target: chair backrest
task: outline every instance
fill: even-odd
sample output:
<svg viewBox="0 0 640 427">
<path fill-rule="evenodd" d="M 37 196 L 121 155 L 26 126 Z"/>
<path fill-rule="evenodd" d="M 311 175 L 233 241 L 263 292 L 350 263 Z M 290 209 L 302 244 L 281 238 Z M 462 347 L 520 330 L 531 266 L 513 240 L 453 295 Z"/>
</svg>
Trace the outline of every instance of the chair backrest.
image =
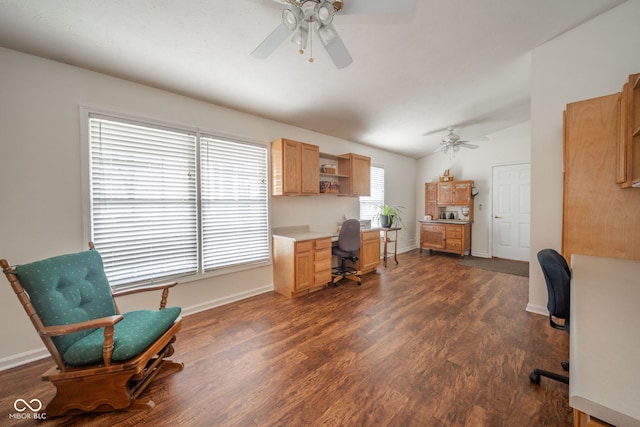
<svg viewBox="0 0 640 427">
<path fill-rule="evenodd" d="M 338 239 L 338 247 L 342 250 L 348 252 L 354 252 L 360 249 L 360 224 L 359 220 L 355 219 L 350 219 L 343 222 L 341 227 Z"/>
<path fill-rule="evenodd" d="M 14 290 L 18 294 L 17 285 L 21 285 L 28 295 L 30 302 L 44 326 L 65 325 L 118 314 L 108 280 L 104 272 L 102 258 L 95 249 L 78 253 L 58 256 L 35 262 L 16 266 L 11 273 L 18 277 L 19 283 L 14 285 Z M 93 329 L 51 338 L 59 353 L 63 354 L 73 343 L 91 333 Z"/>
<path fill-rule="evenodd" d="M 537 257 L 544 275 L 548 292 L 548 302 L 547 307 L 551 316 L 562 319 L 568 320 L 570 312 L 570 289 L 571 271 L 564 257 L 556 251 L 552 249 L 544 249 L 538 252 Z"/>
</svg>

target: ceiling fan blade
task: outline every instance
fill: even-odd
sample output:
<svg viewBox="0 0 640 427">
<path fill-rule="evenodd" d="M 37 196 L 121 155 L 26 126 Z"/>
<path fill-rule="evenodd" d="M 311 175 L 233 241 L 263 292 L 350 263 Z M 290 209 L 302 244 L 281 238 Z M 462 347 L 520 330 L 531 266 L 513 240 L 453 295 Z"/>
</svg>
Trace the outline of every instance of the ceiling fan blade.
<svg viewBox="0 0 640 427">
<path fill-rule="evenodd" d="M 357 14 L 405 14 L 412 13 L 415 9 L 417 0 L 396 0 L 392 1 L 386 0 L 344 0 L 344 4 L 339 13 L 342 15 Z"/>
<path fill-rule="evenodd" d="M 353 60 L 333 25 L 322 25 L 317 28 L 317 33 L 321 42 L 325 48 L 337 68 L 340 69 L 352 64 Z"/>
<path fill-rule="evenodd" d="M 250 55 L 254 57 L 260 59 L 266 59 L 287 37 L 291 35 L 292 31 L 291 31 L 282 23 L 273 31 L 269 35 Z"/>
<path fill-rule="evenodd" d="M 478 145 L 465 143 L 464 142 L 459 145 L 466 148 L 475 149 L 479 148 L 479 146 Z"/>
<path fill-rule="evenodd" d="M 458 141 L 464 143 L 467 142 L 486 141 L 490 140 L 489 139 L 488 137 L 476 137 L 474 138 L 467 138 L 461 139 Z"/>
</svg>

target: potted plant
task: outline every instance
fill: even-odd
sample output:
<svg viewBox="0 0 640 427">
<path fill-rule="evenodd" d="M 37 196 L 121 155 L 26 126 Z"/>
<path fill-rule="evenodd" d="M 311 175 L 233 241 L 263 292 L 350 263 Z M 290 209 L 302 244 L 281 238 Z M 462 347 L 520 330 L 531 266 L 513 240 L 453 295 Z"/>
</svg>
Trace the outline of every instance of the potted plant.
<svg viewBox="0 0 640 427">
<path fill-rule="evenodd" d="M 403 206 L 391 206 L 387 204 L 383 204 L 378 207 L 378 212 L 374 218 L 375 219 L 379 219 L 380 225 L 383 228 L 389 228 L 400 225 L 403 225 L 401 216 L 402 212 Z"/>
</svg>

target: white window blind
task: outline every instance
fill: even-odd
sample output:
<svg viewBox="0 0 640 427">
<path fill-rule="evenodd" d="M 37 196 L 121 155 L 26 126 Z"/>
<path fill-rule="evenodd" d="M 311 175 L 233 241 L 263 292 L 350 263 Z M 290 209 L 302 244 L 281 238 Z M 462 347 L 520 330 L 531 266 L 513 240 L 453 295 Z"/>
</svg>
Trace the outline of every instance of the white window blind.
<svg viewBox="0 0 640 427">
<path fill-rule="evenodd" d="M 92 116 L 90 122 L 92 238 L 103 258 L 106 272 L 113 285 L 128 282 L 142 281 L 158 277 L 196 272 L 197 268 L 196 167 L 195 160 L 195 135 Z"/>
<path fill-rule="evenodd" d="M 360 220 L 372 220 L 372 227 L 376 227 L 379 226 L 379 218 L 376 218 L 379 212 L 379 208 L 384 202 L 384 187 L 385 179 L 384 168 L 379 166 L 371 166 L 370 196 L 362 197 L 359 198 L 360 212 Z"/>
<path fill-rule="evenodd" d="M 232 142 L 203 136 L 201 142 L 202 188 L 202 220 L 203 264 L 204 270 L 264 260 L 269 257 L 268 213 L 267 154 L 267 147 Z"/>
<path fill-rule="evenodd" d="M 102 255 L 107 275 L 113 286 L 132 286 L 145 282 L 232 266 L 269 261 L 268 186 L 268 147 L 210 136 L 202 136 L 195 130 L 174 129 L 89 112 L 90 192 L 91 238 Z"/>
</svg>

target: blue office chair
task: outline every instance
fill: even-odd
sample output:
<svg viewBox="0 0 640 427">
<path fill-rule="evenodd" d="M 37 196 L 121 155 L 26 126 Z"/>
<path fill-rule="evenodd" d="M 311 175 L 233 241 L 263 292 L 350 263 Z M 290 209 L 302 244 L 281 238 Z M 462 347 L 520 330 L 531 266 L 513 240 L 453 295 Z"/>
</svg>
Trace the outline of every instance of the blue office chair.
<svg viewBox="0 0 640 427">
<path fill-rule="evenodd" d="M 332 254 L 340 258 L 340 266 L 332 269 L 332 281 L 334 285 L 344 278 L 356 281 L 361 286 L 361 271 L 355 268 L 346 265 L 347 259 L 355 264 L 358 260 L 358 254 L 360 247 L 360 222 L 356 219 L 349 219 L 344 222 L 341 227 L 338 239 L 337 246 L 333 246 L 332 250 Z"/>
<path fill-rule="evenodd" d="M 542 269 L 546 282 L 548 294 L 548 306 L 550 326 L 556 329 L 565 330 L 568 334 L 570 331 L 570 289 L 571 271 L 564 257 L 556 251 L 552 249 L 544 249 L 537 253 L 538 260 Z M 569 385 L 569 377 L 567 376 L 536 368 L 532 372 L 529 377 L 532 382 L 539 384 L 542 376 L 556 380 Z M 569 361 L 563 361 L 560 365 L 567 371 L 569 371 Z M 553 319 L 564 319 L 562 323 L 557 322 Z"/>
</svg>

